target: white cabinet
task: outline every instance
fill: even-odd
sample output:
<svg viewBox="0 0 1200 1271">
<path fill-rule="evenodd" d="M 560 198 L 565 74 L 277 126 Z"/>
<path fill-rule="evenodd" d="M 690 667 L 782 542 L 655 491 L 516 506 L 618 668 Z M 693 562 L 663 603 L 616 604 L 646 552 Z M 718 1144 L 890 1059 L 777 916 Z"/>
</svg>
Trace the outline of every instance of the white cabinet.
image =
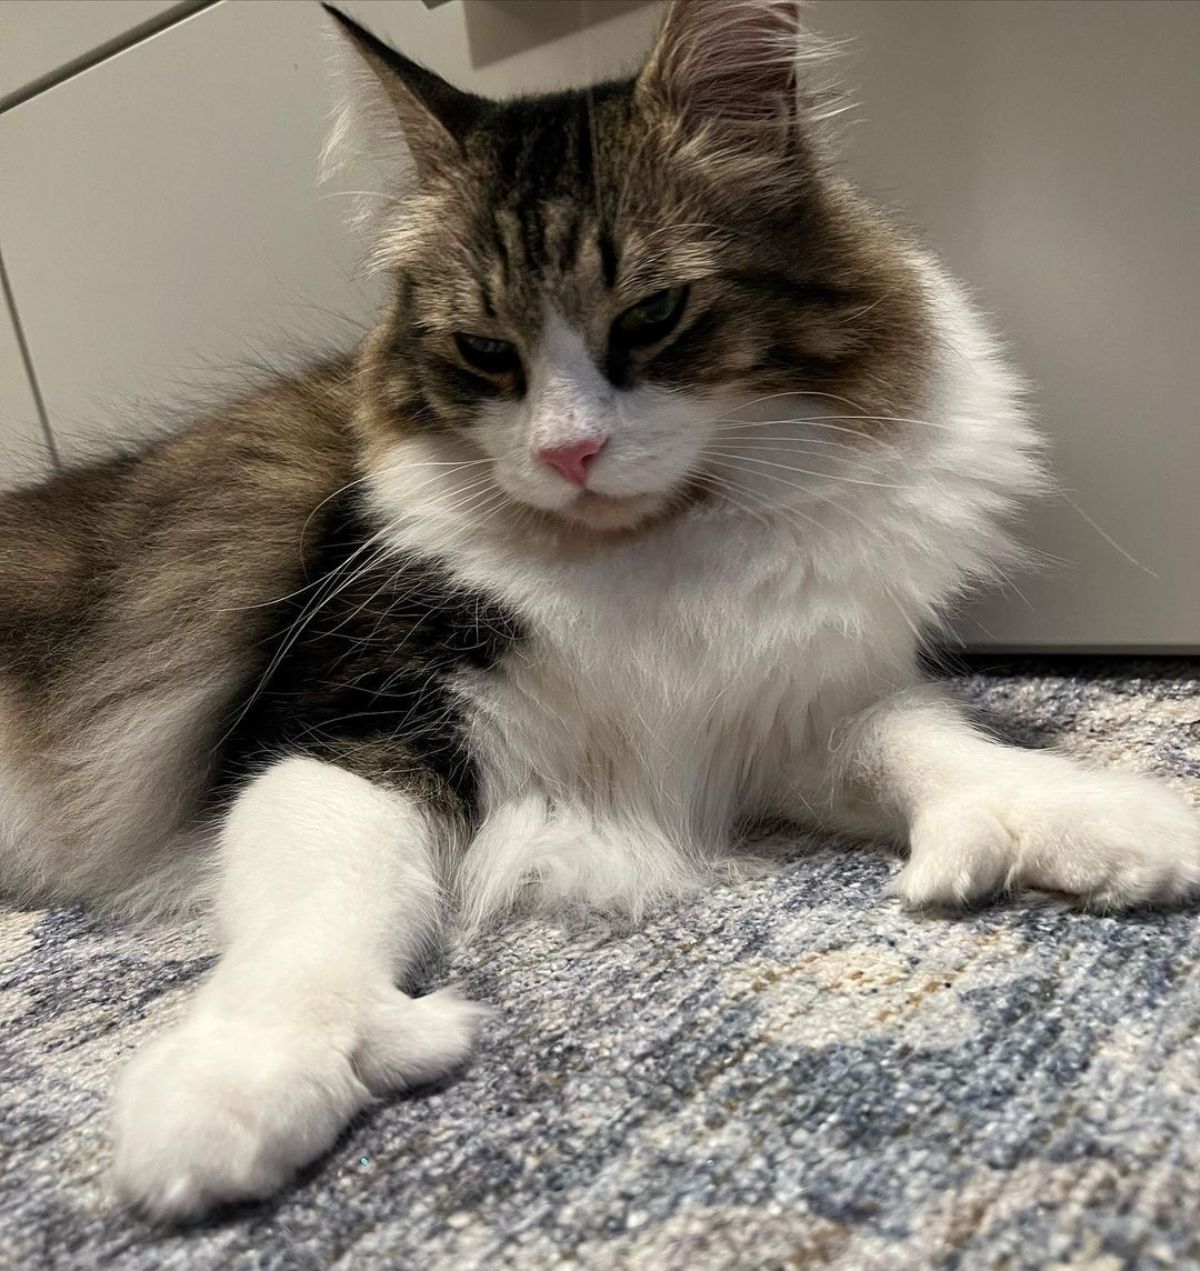
<svg viewBox="0 0 1200 1271">
<path fill-rule="evenodd" d="M 356 251 L 342 225 L 343 202 L 316 190 L 318 154 L 330 100 L 322 72 L 327 34 L 319 6 L 254 2 L 216 4 L 0 116 L 0 171 L 21 177 L 0 183 L 0 237 L 32 358 L 59 446 L 68 457 L 92 443 L 139 436 L 160 425 L 159 407 L 237 387 L 238 369 L 287 364 L 296 352 L 352 343 L 371 299 L 354 281 Z"/>
<path fill-rule="evenodd" d="M 1025 535 L 1048 562 L 1040 573 L 975 607 L 961 630 L 977 648 L 1200 648 L 1200 580 L 1194 560 L 1200 536 L 1200 371 L 1200 167 L 1194 157 L 1200 126 L 1200 4 L 1155 0 L 1048 0 L 1022 4 L 975 0 L 823 0 L 806 11 L 819 31 L 858 38 L 843 68 L 862 104 L 847 134 L 849 170 L 877 197 L 898 207 L 979 294 L 1030 375 L 1066 492 L 1031 515 Z M 348 173 L 318 188 L 317 161 L 334 95 L 327 65 L 336 41 L 318 5 L 287 0 L 222 0 L 0 114 L 0 240 L 56 440 L 67 455 L 159 427 L 161 408 L 238 387 L 239 373 L 352 343 L 378 292 L 355 273 L 362 247 L 344 227 L 348 189 L 381 189 L 376 172 Z M 451 0 L 431 10 L 416 0 L 349 0 L 344 7 L 400 47 L 463 86 L 487 93 L 534 91 L 612 74 L 636 65 L 659 19 L 655 0 Z M 5 347 L 0 422 L 39 443 L 26 384 Z M 54 18 L 78 7 L 67 0 L 3 1 L 0 22 L 8 30 L 24 8 L 77 47 L 82 28 Z M 109 9 L 181 13 L 186 8 L 136 0 Z M 0 48 L 0 88 L 20 76 L 8 47 Z"/>
</svg>

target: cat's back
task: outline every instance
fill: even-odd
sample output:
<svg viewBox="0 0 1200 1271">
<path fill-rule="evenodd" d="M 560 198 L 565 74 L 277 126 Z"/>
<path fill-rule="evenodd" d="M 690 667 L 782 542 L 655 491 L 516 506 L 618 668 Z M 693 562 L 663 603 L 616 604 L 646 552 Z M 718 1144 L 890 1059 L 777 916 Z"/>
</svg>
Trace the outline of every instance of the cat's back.
<svg viewBox="0 0 1200 1271">
<path fill-rule="evenodd" d="M 262 644 L 271 634 L 281 599 L 298 586 L 321 545 L 323 507 L 354 480 L 353 383 L 348 361 L 336 361 L 262 388 L 135 453 L 87 464 L 32 487 L 0 496 L 0 840 L 18 824 L 37 828 L 19 834 L 1 875 L 14 871 L 18 891 L 41 892 L 40 878 L 55 878 L 62 893 L 96 896 L 136 876 L 146 858 L 186 819 L 203 789 L 206 767 L 226 715 L 261 668 Z"/>
<path fill-rule="evenodd" d="M 145 618 L 149 610 L 183 602 L 260 600 L 266 576 L 299 566 L 299 531 L 317 504 L 352 479 L 353 448 L 349 433 L 352 393 L 347 364 L 333 361 L 297 378 L 273 382 L 142 448 L 81 464 L 40 483 L 0 494 L 0 671 L 12 675 L 35 659 L 46 676 L 70 662 L 70 645 L 95 632 L 97 623 L 117 626 L 123 604 Z"/>
</svg>

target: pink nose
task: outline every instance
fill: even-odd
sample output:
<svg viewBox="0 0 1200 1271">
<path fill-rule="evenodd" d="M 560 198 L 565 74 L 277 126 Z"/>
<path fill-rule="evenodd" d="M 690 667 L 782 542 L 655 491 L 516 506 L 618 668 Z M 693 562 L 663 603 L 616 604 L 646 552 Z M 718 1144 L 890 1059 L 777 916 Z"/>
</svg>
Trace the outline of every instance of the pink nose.
<svg viewBox="0 0 1200 1271">
<path fill-rule="evenodd" d="M 606 444 L 606 440 L 585 440 L 558 447 L 543 448 L 537 452 L 540 460 L 557 471 L 569 481 L 581 487 L 586 485 L 588 468 Z"/>
</svg>

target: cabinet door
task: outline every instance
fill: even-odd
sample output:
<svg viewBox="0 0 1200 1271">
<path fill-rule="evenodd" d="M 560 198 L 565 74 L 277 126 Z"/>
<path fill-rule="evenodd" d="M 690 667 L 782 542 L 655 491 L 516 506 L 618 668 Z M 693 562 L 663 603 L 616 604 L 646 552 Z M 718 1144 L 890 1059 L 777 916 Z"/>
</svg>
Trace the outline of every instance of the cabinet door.
<svg viewBox="0 0 1200 1271">
<path fill-rule="evenodd" d="M 203 0 L 61 0 L 5 0 L 0 6 L 0 102 L 28 93 L 41 82 L 66 73 L 79 62 L 95 57 L 178 13 L 197 7 Z"/>
<path fill-rule="evenodd" d="M 44 475 L 49 469 L 49 459 L 36 405 L 17 338 L 15 326 L 4 298 L 0 294 L 0 489 Z"/>
</svg>

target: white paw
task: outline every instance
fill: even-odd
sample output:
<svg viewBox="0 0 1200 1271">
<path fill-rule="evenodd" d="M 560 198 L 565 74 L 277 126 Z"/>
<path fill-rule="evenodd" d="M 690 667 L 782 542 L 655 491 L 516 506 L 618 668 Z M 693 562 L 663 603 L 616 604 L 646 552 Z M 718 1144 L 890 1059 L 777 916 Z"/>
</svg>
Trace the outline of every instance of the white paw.
<svg viewBox="0 0 1200 1271">
<path fill-rule="evenodd" d="M 892 888 L 910 906 L 960 906 L 999 892 L 1028 888 L 1071 894 L 1100 912 L 1175 902 L 1200 894 L 1200 818 L 1174 791 L 1151 779 L 1126 774 L 1089 772 L 1044 755 L 1040 764 L 1027 770 L 1021 783 L 964 789 L 941 797 L 920 812 L 911 828 L 911 858 Z"/>
<path fill-rule="evenodd" d="M 148 1045 L 127 1068 L 117 1090 L 115 1182 L 121 1198 L 155 1220 L 177 1221 L 196 1217 L 217 1204 L 263 1198 L 278 1189 L 295 1171 L 327 1150 L 350 1119 L 376 1094 L 444 1076 L 461 1062 L 470 1050 L 481 1009 L 446 991 L 415 1000 L 390 990 L 333 1027 L 315 1026 L 294 1018 L 263 1020 L 199 1012 L 176 1030 Z"/>
</svg>

